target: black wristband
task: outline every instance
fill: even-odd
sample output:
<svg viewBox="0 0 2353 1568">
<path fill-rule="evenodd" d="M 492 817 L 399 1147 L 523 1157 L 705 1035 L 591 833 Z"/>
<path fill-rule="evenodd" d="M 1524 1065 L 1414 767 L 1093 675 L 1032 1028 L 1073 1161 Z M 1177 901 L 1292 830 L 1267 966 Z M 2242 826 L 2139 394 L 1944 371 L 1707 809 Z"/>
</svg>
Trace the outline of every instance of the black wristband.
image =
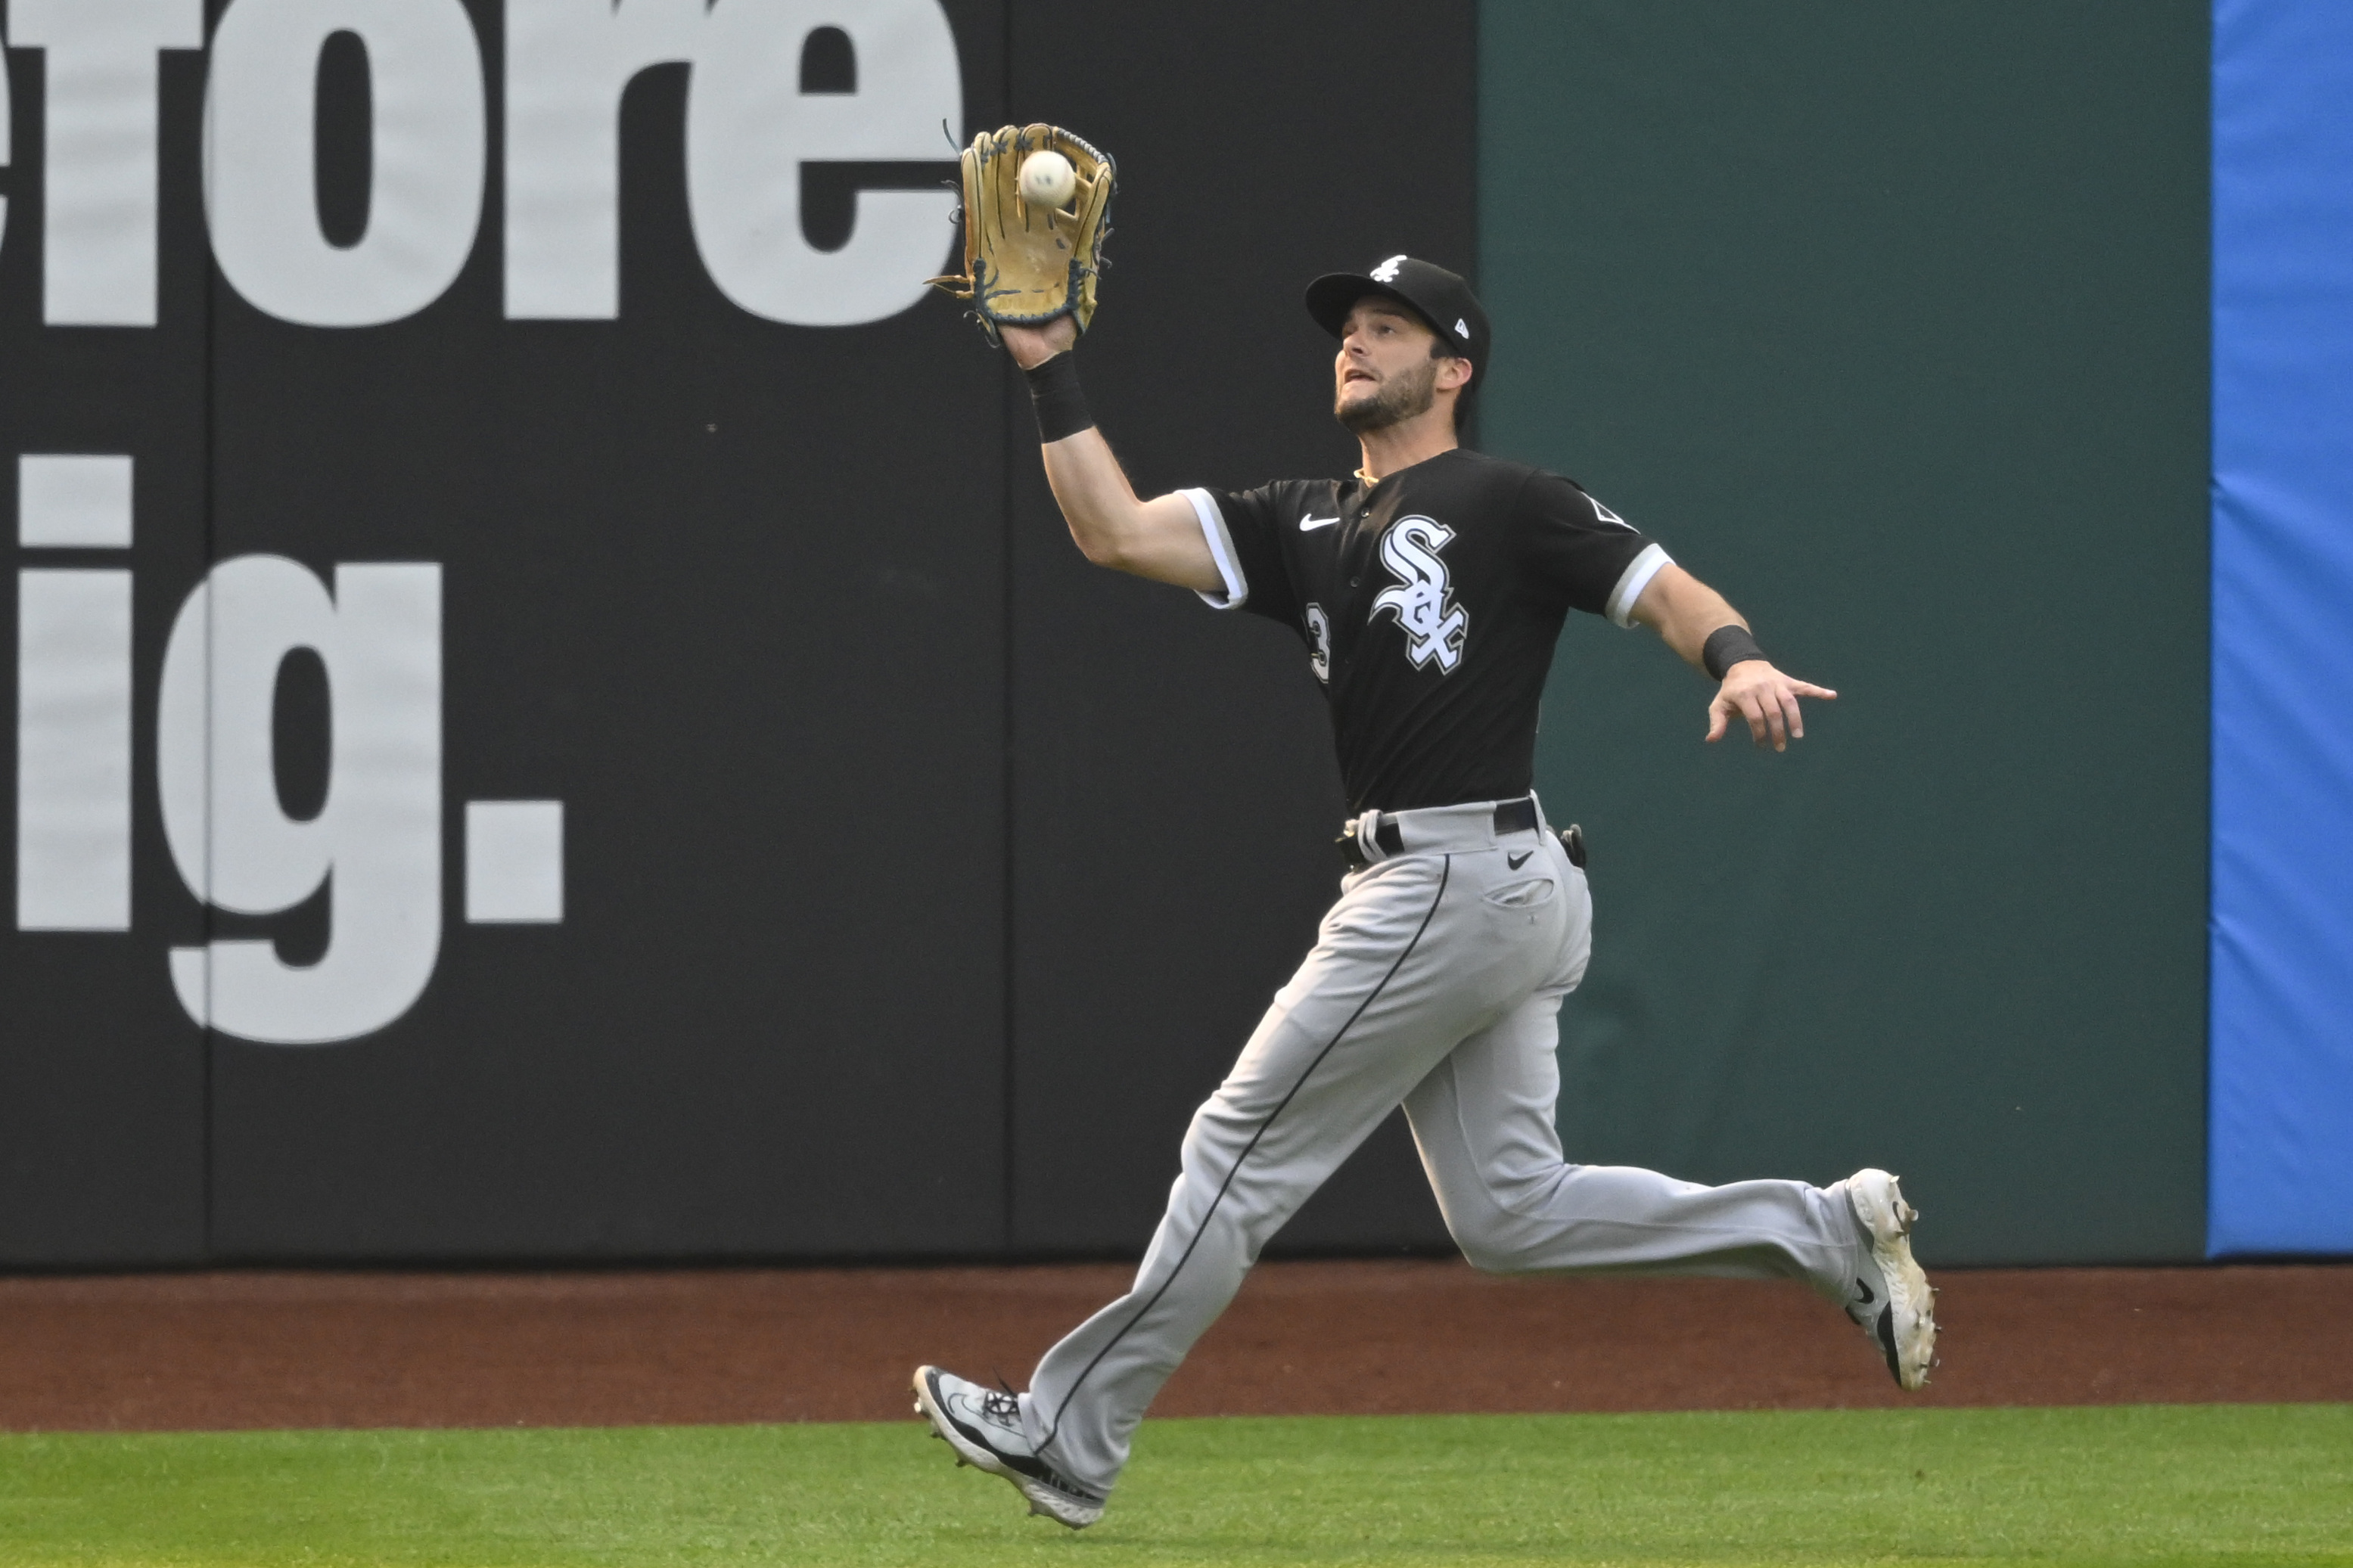
<svg viewBox="0 0 2353 1568">
<path fill-rule="evenodd" d="M 1074 353 L 1066 350 L 1023 372 L 1031 391 L 1041 442 L 1052 443 L 1093 426 L 1096 422 L 1089 408 L 1078 376 Z"/>
<path fill-rule="evenodd" d="M 1728 623 L 1709 635 L 1703 647 L 1703 665 L 1710 677 L 1721 680 L 1732 666 L 1739 662 L 1766 658 L 1748 627 Z"/>
</svg>

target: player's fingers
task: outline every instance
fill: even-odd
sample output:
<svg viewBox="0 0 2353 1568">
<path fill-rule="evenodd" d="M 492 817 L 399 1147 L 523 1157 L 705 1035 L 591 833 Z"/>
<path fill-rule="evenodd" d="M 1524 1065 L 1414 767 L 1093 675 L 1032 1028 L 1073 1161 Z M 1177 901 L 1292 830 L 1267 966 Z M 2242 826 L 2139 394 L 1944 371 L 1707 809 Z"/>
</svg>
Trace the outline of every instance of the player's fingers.
<svg viewBox="0 0 2353 1568">
<path fill-rule="evenodd" d="M 1768 689 L 1759 700 L 1759 704 L 1774 749 L 1778 752 L 1786 751 L 1788 741 L 1785 715 L 1777 693 Z"/>
<path fill-rule="evenodd" d="M 1800 706 L 1795 692 L 1785 687 L 1778 694 L 1780 711 L 1786 722 L 1788 734 L 1791 739 L 1801 739 L 1804 733 Z"/>
<path fill-rule="evenodd" d="M 1789 684 L 1791 689 L 1800 695 L 1828 700 L 1836 700 L 1837 691 L 1810 683 L 1792 679 Z"/>
<path fill-rule="evenodd" d="M 1709 726 L 1704 740 L 1709 743 L 1716 742 L 1726 731 L 1732 706 L 1720 697 L 1711 702 L 1709 709 Z"/>
<path fill-rule="evenodd" d="M 1767 724 L 1762 705 L 1752 693 L 1743 693 L 1737 700 L 1742 714 L 1749 728 L 1753 742 L 1760 747 L 1767 743 Z"/>
</svg>

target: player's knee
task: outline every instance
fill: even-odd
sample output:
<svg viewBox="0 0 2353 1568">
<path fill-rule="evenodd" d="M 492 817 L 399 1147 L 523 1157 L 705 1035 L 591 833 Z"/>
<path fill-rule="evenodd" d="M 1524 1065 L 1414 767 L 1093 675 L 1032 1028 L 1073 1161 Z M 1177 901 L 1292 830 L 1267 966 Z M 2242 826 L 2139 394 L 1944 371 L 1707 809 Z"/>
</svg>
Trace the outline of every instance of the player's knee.
<svg viewBox="0 0 2353 1568">
<path fill-rule="evenodd" d="M 1464 1244 L 1457 1241 L 1466 1259 L 1473 1268 L 1482 1272 L 1500 1275 L 1521 1272 L 1517 1252 L 1511 1249 L 1473 1243 Z"/>
<path fill-rule="evenodd" d="M 1489 1273 L 1509 1273 L 1520 1271 L 1522 1249 L 1508 1215 L 1488 1204 L 1479 1204 L 1465 1213 L 1450 1206 L 1447 1212 L 1450 1231 L 1466 1260 L 1475 1268 Z"/>
</svg>

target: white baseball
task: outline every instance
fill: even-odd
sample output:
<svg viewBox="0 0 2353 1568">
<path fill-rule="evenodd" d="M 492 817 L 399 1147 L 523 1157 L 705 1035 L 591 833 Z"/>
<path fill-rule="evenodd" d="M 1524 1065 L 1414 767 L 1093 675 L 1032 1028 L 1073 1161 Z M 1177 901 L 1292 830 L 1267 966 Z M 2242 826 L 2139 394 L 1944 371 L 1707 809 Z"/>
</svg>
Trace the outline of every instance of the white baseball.
<svg viewBox="0 0 2353 1568">
<path fill-rule="evenodd" d="M 1071 201 L 1076 191 L 1076 173 L 1069 158 L 1055 151 L 1039 151 L 1026 157 L 1018 170 L 1018 185 L 1023 200 L 1035 207 L 1060 208 Z"/>
</svg>

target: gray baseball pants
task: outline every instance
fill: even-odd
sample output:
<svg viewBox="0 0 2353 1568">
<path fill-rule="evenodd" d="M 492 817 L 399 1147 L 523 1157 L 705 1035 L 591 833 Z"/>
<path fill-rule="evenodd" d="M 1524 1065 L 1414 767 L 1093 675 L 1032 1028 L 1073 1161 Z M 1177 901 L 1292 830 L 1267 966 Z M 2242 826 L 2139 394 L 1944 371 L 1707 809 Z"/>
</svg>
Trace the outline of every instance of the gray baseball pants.
<svg viewBox="0 0 2353 1568">
<path fill-rule="evenodd" d="M 1492 802 L 1390 815 L 1403 847 L 1383 855 L 1369 826 L 1359 836 L 1374 863 L 1347 877 L 1308 957 L 1278 994 L 1227 1079 L 1191 1120 L 1166 1211 L 1130 1289 L 1049 1351 L 1020 1401 L 1028 1436 L 1070 1479 L 1107 1494 L 1128 1459 L 1133 1433 L 1162 1385 L 1232 1298 L 1266 1242 L 1400 1101 L 1450 1231 L 1473 1266 L 1494 1272 L 1570 1270 L 1799 1279 L 1835 1300 L 1851 1274 L 1861 1237 L 1841 1189 L 1762 1179 L 1708 1188 L 1643 1170 L 1567 1163 L 1556 1129 L 1557 1008 L 1588 967 L 1591 910 L 1586 879 L 1546 827 L 1497 835 Z"/>
</svg>

